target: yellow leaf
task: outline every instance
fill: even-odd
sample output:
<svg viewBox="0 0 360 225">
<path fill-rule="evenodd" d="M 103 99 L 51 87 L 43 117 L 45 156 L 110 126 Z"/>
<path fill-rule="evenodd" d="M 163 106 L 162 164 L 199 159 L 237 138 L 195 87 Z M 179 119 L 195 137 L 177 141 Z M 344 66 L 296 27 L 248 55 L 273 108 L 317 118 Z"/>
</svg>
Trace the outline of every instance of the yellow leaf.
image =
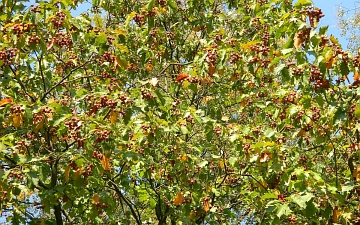
<svg viewBox="0 0 360 225">
<path fill-rule="evenodd" d="M 127 32 L 125 30 L 121 30 L 118 29 L 114 30 L 114 33 L 124 36 L 126 36 Z"/>
<path fill-rule="evenodd" d="M 80 168 L 78 168 L 74 174 L 74 180 L 77 180 L 80 176 L 82 172 L 81 166 Z"/>
<path fill-rule="evenodd" d="M 13 99 L 9 97 L 10 98 L 4 98 L 0 100 L 0 108 L 2 106 L 13 102 Z"/>
<path fill-rule="evenodd" d="M 70 171 L 71 167 L 69 166 L 67 166 L 66 165 L 64 174 L 66 182 L 70 181 L 69 180 Z"/>
<path fill-rule="evenodd" d="M 294 46 L 297 50 L 300 49 L 302 42 L 302 40 L 299 34 L 296 34 L 294 38 Z"/>
<path fill-rule="evenodd" d="M 220 168 L 224 168 L 225 167 L 225 163 L 224 160 L 220 160 L 219 164 Z"/>
<path fill-rule="evenodd" d="M 35 134 L 36 133 L 43 127 L 44 123 L 44 120 L 46 119 L 42 119 L 36 126 L 34 130 Z"/>
<path fill-rule="evenodd" d="M 114 63 L 114 68 L 117 68 L 118 64 L 120 67 L 127 68 L 128 66 L 128 62 L 124 59 L 116 57 Z"/>
<path fill-rule="evenodd" d="M 110 162 L 108 158 L 103 154 L 102 155 L 101 161 L 100 161 L 102 166 L 105 171 L 111 170 L 110 169 Z"/>
<path fill-rule="evenodd" d="M 181 161 L 184 161 L 182 162 L 187 161 L 187 155 L 185 154 L 183 154 L 181 158 Z"/>
<path fill-rule="evenodd" d="M 204 211 L 207 212 L 210 210 L 210 204 L 209 199 L 207 199 L 203 201 L 203 203 Z"/>
<path fill-rule="evenodd" d="M 332 42 L 337 45 L 339 44 L 339 42 L 337 38 L 335 38 L 332 34 L 330 37 L 331 42 Z"/>
<path fill-rule="evenodd" d="M 21 127 L 20 126 L 23 122 L 23 118 L 22 114 L 13 114 L 12 117 L 14 125 L 15 128 Z"/>
<path fill-rule="evenodd" d="M 153 65 L 150 63 L 149 62 L 146 68 L 146 71 L 149 72 L 151 72 L 153 69 Z"/>
<path fill-rule="evenodd" d="M 96 193 L 95 193 L 92 198 L 92 204 L 95 204 L 100 202 L 100 198 L 98 194 Z"/>
<path fill-rule="evenodd" d="M 355 181 L 360 181 L 360 165 L 357 165 L 355 169 L 353 171 L 353 177 L 357 180 Z"/>
<path fill-rule="evenodd" d="M 338 222 L 341 215 L 342 214 L 341 211 L 335 208 L 333 211 L 332 220 L 335 224 L 336 223 Z"/>
<path fill-rule="evenodd" d="M 201 26 L 197 26 L 193 28 L 193 31 L 197 32 L 201 30 Z"/>
<path fill-rule="evenodd" d="M 115 123 L 118 117 L 119 113 L 118 112 L 113 110 L 110 114 L 110 121 L 111 123 Z"/>
<path fill-rule="evenodd" d="M 255 45 L 261 42 L 259 41 L 251 41 L 249 42 L 241 45 L 241 46 L 243 50 L 246 50 Z"/>
<path fill-rule="evenodd" d="M 182 192 L 178 192 L 176 196 L 174 198 L 174 202 L 173 200 L 174 205 L 179 206 L 182 204 L 183 200 L 183 196 Z"/>
<path fill-rule="evenodd" d="M 274 190 L 274 194 L 279 195 L 281 194 L 279 190 L 275 189 Z"/>
<path fill-rule="evenodd" d="M 190 84 L 190 82 L 186 80 L 185 80 L 182 85 L 184 89 L 185 88 L 186 89 Z"/>
</svg>

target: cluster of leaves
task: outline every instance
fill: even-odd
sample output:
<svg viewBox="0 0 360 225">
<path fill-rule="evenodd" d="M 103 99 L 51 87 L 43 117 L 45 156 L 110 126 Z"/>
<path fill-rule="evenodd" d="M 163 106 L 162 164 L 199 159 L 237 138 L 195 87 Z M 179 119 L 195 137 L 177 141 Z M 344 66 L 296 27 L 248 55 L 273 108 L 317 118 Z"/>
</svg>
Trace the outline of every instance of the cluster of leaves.
<svg viewBox="0 0 360 225">
<path fill-rule="evenodd" d="M 326 34 L 327 27 L 316 28 L 322 16 L 321 10 L 313 8 L 310 0 L 300 0 L 294 4 L 289 0 L 160 0 L 138 1 L 116 0 L 93 0 L 91 9 L 75 17 L 70 13 L 84 1 L 59 0 L 55 1 L 40 1 L 35 5 L 27 6 L 24 1 L 2 1 L 0 8 L 0 80 L 1 84 L 0 117 L 0 209 L 13 224 L 84 224 L 239 224 L 243 222 L 269 224 L 350 224 L 359 222 L 360 167 L 359 108 L 360 58 L 342 50 L 335 38 Z"/>
</svg>

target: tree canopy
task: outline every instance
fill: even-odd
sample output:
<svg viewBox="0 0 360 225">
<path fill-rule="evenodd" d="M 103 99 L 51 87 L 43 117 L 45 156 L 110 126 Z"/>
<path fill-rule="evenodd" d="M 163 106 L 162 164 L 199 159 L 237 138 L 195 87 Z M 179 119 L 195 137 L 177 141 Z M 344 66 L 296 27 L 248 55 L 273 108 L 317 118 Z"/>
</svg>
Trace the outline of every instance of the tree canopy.
<svg viewBox="0 0 360 225">
<path fill-rule="evenodd" d="M 360 164 L 359 160 L 360 150 L 360 92 L 359 57 L 343 50 L 334 36 L 327 34 L 327 27 L 317 27 L 319 20 L 325 15 L 308 0 L 207 0 L 92 0 L 90 8 L 75 17 L 72 12 L 82 10 L 83 0 L 37 1 L 35 5 L 19 0 L 1 0 L 0 7 L 0 212 L 11 224 L 173 224 L 355 224 L 360 222 Z"/>
</svg>

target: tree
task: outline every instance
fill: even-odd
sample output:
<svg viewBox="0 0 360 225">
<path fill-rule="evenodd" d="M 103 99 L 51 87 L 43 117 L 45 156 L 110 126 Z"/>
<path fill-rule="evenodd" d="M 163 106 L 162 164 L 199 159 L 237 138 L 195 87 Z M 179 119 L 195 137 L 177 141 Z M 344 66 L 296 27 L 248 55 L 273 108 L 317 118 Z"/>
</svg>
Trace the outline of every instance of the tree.
<svg viewBox="0 0 360 225">
<path fill-rule="evenodd" d="M 3 215 L 14 224 L 234 224 L 246 223 L 269 224 L 355 224 L 359 222 L 360 167 L 359 160 L 359 82 L 359 57 L 343 51 L 335 38 L 326 34 L 326 27 L 315 28 L 323 15 L 320 9 L 314 8 L 310 0 L 299 0 L 294 4 L 289 0 L 204 0 L 154 0 L 130 1 L 126 0 L 92 1 L 92 7 L 78 16 L 72 16 L 71 11 L 78 8 L 84 1 L 41 1 L 29 7 L 24 1 L 3 0 L 0 7 L 1 28 L 0 63 L 1 67 L 0 134 L 0 204 Z M 354 73 L 353 83 L 347 76 Z"/>
<path fill-rule="evenodd" d="M 355 2 L 355 7 L 350 9 L 345 7 L 340 4 L 338 7 L 338 15 L 337 13 L 338 21 L 338 25 L 342 32 L 341 36 L 346 36 L 349 42 L 347 47 L 353 52 L 356 53 L 358 52 L 360 40 L 359 39 L 359 29 L 360 15 L 358 9 L 360 8 L 357 6 L 359 2 Z"/>
</svg>

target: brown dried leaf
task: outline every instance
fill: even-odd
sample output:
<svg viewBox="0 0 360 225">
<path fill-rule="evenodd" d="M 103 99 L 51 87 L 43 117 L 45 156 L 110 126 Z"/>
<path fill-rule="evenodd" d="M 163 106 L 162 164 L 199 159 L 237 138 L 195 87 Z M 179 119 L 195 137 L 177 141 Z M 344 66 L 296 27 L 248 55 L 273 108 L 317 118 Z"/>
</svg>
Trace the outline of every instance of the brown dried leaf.
<svg viewBox="0 0 360 225">
<path fill-rule="evenodd" d="M 12 114 L 13 124 L 14 122 L 14 127 L 16 128 L 20 127 L 23 122 L 23 118 L 22 114 Z"/>
<path fill-rule="evenodd" d="M 96 193 L 95 193 L 92 198 L 92 204 L 95 204 L 100 202 L 100 198 L 98 194 Z"/>
<path fill-rule="evenodd" d="M 111 123 L 115 123 L 119 115 L 119 113 L 118 112 L 113 110 L 110 114 L 110 121 Z"/>
<path fill-rule="evenodd" d="M 357 180 L 355 181 L 360 181 L 360 165 L 357 165 L 355 169 L 353 171 L 353 177 Z"/>
<path fill-rule="evenodd" d="M 302 42 L 302 40 L 299 34 L 296 34 L 294 38 L 294 46 L 298 51 L 300 49 Z"/>
<path fill-rule="evenodd" d="M 211 77 L 214 73 L 215 71 L 215 65 L 211 63 L 209 66 L 209 72 L 208 72 Z"/>
</svg>

